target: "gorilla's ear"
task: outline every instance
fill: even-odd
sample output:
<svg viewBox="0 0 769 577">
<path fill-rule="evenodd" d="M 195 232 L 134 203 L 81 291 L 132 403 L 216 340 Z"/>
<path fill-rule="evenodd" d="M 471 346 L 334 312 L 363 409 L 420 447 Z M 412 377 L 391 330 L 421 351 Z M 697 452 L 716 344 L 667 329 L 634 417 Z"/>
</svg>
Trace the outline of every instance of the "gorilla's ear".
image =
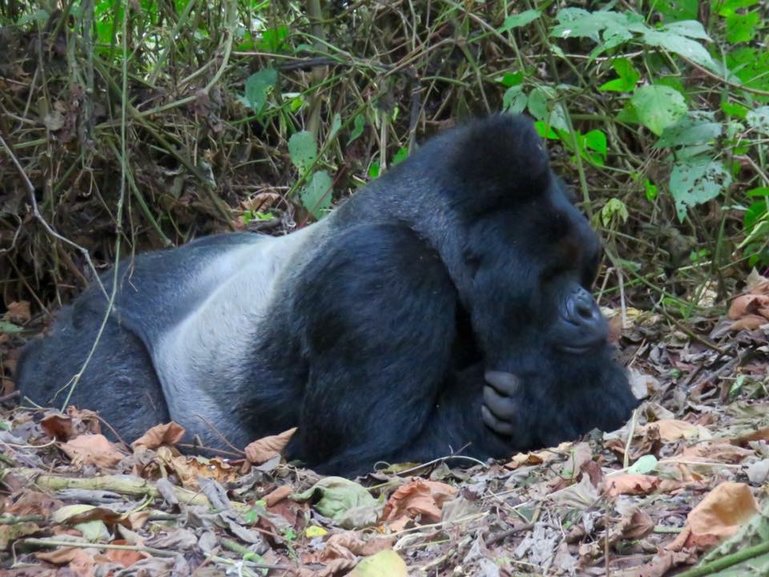
<svg viewBox="0 0 769 577">
<path fill-rule="evenodd" d="M 531 120 L 523 116 L 515 116 L 508 114 L 497 114 L 457 129 L 443 162 L 449 173 L 449 187 L 456 203 L 474 212 L 512 205 L 543 194 L 550 185 L 552 177 L 547 154 Z"/>
</svg>

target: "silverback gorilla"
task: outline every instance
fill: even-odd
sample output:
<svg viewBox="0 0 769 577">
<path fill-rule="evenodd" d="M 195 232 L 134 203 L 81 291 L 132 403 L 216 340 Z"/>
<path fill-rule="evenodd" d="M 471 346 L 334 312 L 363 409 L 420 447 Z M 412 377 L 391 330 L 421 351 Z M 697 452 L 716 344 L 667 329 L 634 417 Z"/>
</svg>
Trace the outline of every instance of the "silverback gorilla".
<svg viewBox="0 0 769 577">
<path fill-rule="evenodd" d="M 600 261 L 600 242 L 554 175 L 533 125 L 525 118 L 498 114 L 443 133 L 319 222 L 281 238 L 244 233 L 206 237 L 176 249 L 149 253 L 121 264 L 117 296 L 95 352 L 72 397 L 73 404 L 97 410 L 128 441 L 154 424 L 175 420 L 210 448 L 242 447 L 256 438 L 299 426 L 286 454 L 324 472 L 350 475 L 368 470 L 378 461 L 425 461 L 457 452 L 477 458 L 501 458 L 516 450 L 549 446 L 596 428 L 608 430 L 621 426 L 636 404 L 623 371 L 611 358 L 607 324 L 589 291 Z M 24 396 L 46 405 L 81 368 L 102 324 L 108 299 L 94 285 L 61 312 L 50 336 L 26 346 L 17 378 Z M 102 277 L 110 292 L 112 274 Z"/>
</svg>

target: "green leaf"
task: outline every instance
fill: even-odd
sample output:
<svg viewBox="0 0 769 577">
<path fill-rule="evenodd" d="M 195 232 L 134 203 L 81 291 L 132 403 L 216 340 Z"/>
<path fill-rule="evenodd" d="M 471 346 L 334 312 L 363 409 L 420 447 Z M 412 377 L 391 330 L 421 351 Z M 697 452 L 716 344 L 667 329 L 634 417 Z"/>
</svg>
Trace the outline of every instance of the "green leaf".
<svg viewBox="0 0 769 577">
<path fill-rule="evenodd" d="M 643 185 L 644 183 L 645 196 L 648 201 L 652 202 L 657 199 L 658 195 L 658 187 L 654 184 L 648 179 L 645 179 Z"/>
<path fill-rule="evenodd" d="M 349 145 L 360 137 L 363 133 L 366 124 L 365 117 L 361 114 L 357 114 L 353 121 L 353 129 L 351 132 L 350 137 L 347 143 Z"/>
<path fill-rule="evenodd" d="M 700 3 L 699 0 L 668 0 L 654 3 L 654 8 L 661 13 L 666 21 L 670 21 L 687 20 L 697 18 Z"/>
<path fill-rule="evenodd" d="M 629 215 L 626 204 L 619 199 L 615 198 L 611 198 L 601 209 L 600 216 L 602 225 L 607 228 L 611 225 L 613 221 L 617 221 L 623 223 L 627 222 Z"/>
<path fill-rule="evenodd" d="M 358 564 L 348 575 L 348 577 L 408 577 L 408 572 L 407 565 L 399 555 L 391 549 L 385 549 L 371 556 L 363 558 Z"/>
<path fill-rule="evenodd" d="M 747 112 L 745 119 L 749 126 L 758 132 L 765 135 L 769 135 L 769 106 L 763 106 Z"/>
<path fill-rule="evenodd" d="M 590 131 L 581 137 L 582 145 L 586 153 L 589 160 L 598 166 L 604 166 L 607 153 L 607 140 L 606 135 L 601 131 L 596 129 Z"/>
<path fill-rule="evenodd" d="M 657 471 L 658 461 L 654 455 L 642 455 L 628 470 L 628 472 L 634 474 L 648 474 Z"/>
<path fill-rule="evenodd" d="M 631 102 L 637 114 L 640 123 L 647 127 L 656 135 L 661 135 L 664 129 L 677 123 L 687 112 L 687 107 L 683 95 L 677 91 L 667 86 L 649 85 L 641 88 L 631 97 Z"/>
<path fill-rule="evenodd" d="M 540 86 L 533 89 L 528 96 L 528 108 L 531 114 L 538 120 L 543 121 L 558 130 L 570 131 L 566 120 L 566 113 L 563 107 L 559 102 L 555 101 L 557 94 L 553 88 L 546 86 Z"/>
<path fill-rule="evenodd" d="M 15 334 L 23 332 L 23 328 L 16 325 L 7 321 L 0 320 L 0 334 Z"/>
<path fill-rule="evenodd" d="M 511 72 L 506 72 L 499 81 L 504 86 L 509 88 L 515 86 L 522 84 L 524 79 L 524 75 L 521 71 L 513 73 Z"/>
<path fill-rule="evenodd" d="M 530 9 L 517 14 L 508 16 L 502 25 L 498 30 L 500 32 L 506 32 L 512 29 L 522 27 L 527 25 L 539 18 L 542 14 L 540 10 Z"/>
<path fill-rule="evenodd" d="M 683 220 L 688 208 L 707 202 L 715 198 L 731 185 L 732 177 L 720 161 L 702 157 L 687 159 L 686 161 L 675 164 L 671 173 L 669 185 L 676 207 L 679 220 Z"/>
<path fill-rule="evenodd" d="M 316 143 L 313 134 L 308 131 L 300 131 L 292 135 L 289 141 L 288 146 L 290 157 L 292 162 L 302 175 L 308 173 L 314 165 L 317 159 L 318 152 Z"/>
<path fill-rule="evenodd" d="M 676 54 L 695 63 L 714 71 L 720 71 L 720 67 L 715 63 L 710 55 L 703 45 L 696 41 L 681 35 L 665 31 L 649 30 L 643 34 L 643 40 L 648 46 L 659 47 Z"/>
<path fill-rule="evenodd" d="M 599 87 L 599 91 L 630 92 L 634 89 L 641 76 L 635 68 L 630 60 L 626 58 L 617 58 L 612 61 L 612 66 L 619 78 L 607 82 Z"/>
<path fill-rule="evenodd" d="M 745 232 L 750 233 L 760 222 L 766 218 L 767 208 L 767 204 L 765 200 L 762 200 L 751 203 L 743 215 L 743 227 Z"/>
<path fill-rule="evenodd" d="M 314 509 L 321 514 L 334 520 L 342 526 L 349 529 L 364 527 L 375 523 L 378 517 L 378 513 L 382 506 L 364 487 L 350 480 L 339 477 L 325 477 L 308 490 L 293 496 L 292 499 L 299 501 L 312 501 Z"/>
<path fill-rule="evenodd" d="M 709 41 L 711 40 L 700 22 L 695 20 L 687 20 L 675 22 L 665 25 L 661 30 L 694 39 Z"/>
<path fill-rule="evenodd" d="M 690 146 L 704 144 L 709 144 L 722 135 L 723 131 L 723 124 L 713 121 L 713 114 L 695 112 L 691 112 L 689 115 L 684 117 L 676 124 L 665 129 L 655 145 L 656 147 L 665 148 L 673 148 L 679 146 Z"/>
<path fill-rule="evenodd" d="M 606 29 L 616 32 L 620 30 L 627 30 L 640 31 L 647 27 L 642 23 L 637 20 L 625 13 L 619 13 L 611 11 L 597 11 L 592 13 L 580 8 L 564 8 L 558 12 L 557 17 L 559 24 L 553 27 L 550 35 L 561 38 L 588 37 L 596 42 L 600 42 L 600 33 Z"/>
<path fill-rule="evenodd" d="M 244 99 L 246 104 L 257 114 L 261 113 L 266 103 L 269 94 L 277 83 L 278 74 L 276 70 L 271 68 L 265 68 L 255 73 L 248 77 L 245 83 L 245 90 Z"/>
<path fill-rule="evenodd" d="M 325 215 L 331 206 L 333 181 L 326 171 L 317 171 L 312 176 L 311 181 L 300 191 L 300 198 L 305 209 L 318 219 Z"/>
<path fill-rule="evenodd" d="M 503 110 L 515 114 L 519 114 L 525 110 L 528 102 L 528 97 L 520 84 L 516 86 L 510 86 L 503 96 Z"/>
<path fill-rule="evenodd" d="M 340 129 L 342 125 L 341 117 L 339 113 L 335 113 L 332 119 L 331 125 L 328 134 L 328 141 L 334 138 Z"/>
<path fill-rule="evenodd" d="M 750 12 L 746 14 L 731 14 L 726 17 L 726 40 L 733 44 L 751 41 L 756 35 L 758 26 L 760 25 L 761 20 L 758 12 Z"/>
<path fill-rule="evenodd" d="M 721 110 L 726 114 L 734 117 L 741 120 L 745 119 L 750 109 L 742 104 L 741 103 L 725 101 L 721 103 Z"/>
<path fill-rule="evenodd" d="M 401 163 L 407 159 L 409 155 L 409 151 L 407 147 L 400 147 L 396 153 L 393 157 L 391 164 L 393 167 Z"/>
<path fill-rule="evenodd" d="M 275 28 L 268 28 L 262 32 L 261 37 L 260 48 L 264 51 L 274 53 L 280 52 L 289 34 L 289 28 L 285 25 L 281 25 Z"/>
</svg>

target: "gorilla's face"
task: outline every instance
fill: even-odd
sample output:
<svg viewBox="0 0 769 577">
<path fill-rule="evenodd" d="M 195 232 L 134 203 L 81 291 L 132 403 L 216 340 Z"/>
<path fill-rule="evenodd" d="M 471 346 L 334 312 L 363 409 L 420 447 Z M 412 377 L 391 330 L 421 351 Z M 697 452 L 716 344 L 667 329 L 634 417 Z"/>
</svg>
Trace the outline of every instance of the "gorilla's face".
<svg viewBox="0 0 769 577">
<path fill-rule="evenodd" d="M 521 355 L 531 357 L 531 351 L 539 351 L 538 358 L 544 350 L 557 355 L 582 355 L 607 347 L 608 325 L 590 291 L 598 269 L 601 253 L 600 241 L 585 217 L 573 204 L 566 190 L 557 178 L 551 178 L 547 191 L 506 210 L 483 215 L 471 227 L 466 260 L 472 269 L 474 297 L 471 301 L 470 313 L 482 350 L 486 351 L 486 365 L 488 370 L 512 372 L 519 367 Z"/>
</svg>

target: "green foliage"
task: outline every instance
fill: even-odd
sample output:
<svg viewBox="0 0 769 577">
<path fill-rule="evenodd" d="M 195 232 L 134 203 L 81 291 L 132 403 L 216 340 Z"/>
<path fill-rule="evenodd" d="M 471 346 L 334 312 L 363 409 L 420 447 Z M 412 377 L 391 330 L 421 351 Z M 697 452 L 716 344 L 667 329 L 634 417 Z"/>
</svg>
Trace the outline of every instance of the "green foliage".
<svg viewBox="0 0 769 577">
<path fill-rule="evenodd" d="M 288 146 L 290 157 L 292 162 L 301 174 L 307 174 L 314 166 L 318 157 L 317 145 L 313 134 L 308 131 L 301 131 L 293 134 L 289 140 Z"/>
<path fill-rule="evenodd" d="M 245 86 L 245 93 L 243 99 L 244 103 L 259 116 L 262 112 L 266 104 L 269 95 L 277 83 L 278 77 L 277 71 L 271 68 L 265 68 L 251 75 L 246 79 Z"/>
<path fill-rule="evenodd" d="M 508 16 L 502 25 L 498 30 L 500 32 L 506 32 L 516 28 L 523 27 L 538 19 L 542 14 L 541 10 L 530 9 L 519 13 Z"/>
<path fill-rule="evenodd" d="M 637 118 L 638 122 L 651 130 L 654 134 L 659 135 L 667 128 L 672 126 L 686 114 L 687 106 L 683 95 L 674 89 L 664 85 L 649 85 L 642 87 L 635 92 L 629 102 L 632 109 L 628 118 Z"/>
<path fill-rule="evenodd" d="M 21 162 L 37 189 L 45 190 L 42 212 L 66 238 L 81 238 L 82 223 L 69 216 L 108 210 L 107 222 L 115 222 L 114 173 L 121 169 L 114 148 L 124 108 L 121 93 L 125 68 L 129 180 L 133 180 L 131 222 L 121 222 L 122 230 L 151 230 L 158 245 L 182 241 L 200 226 L 193 210 L 242 223 L 279 220 L 287 200 L 300 205 L 315 218 L 322 218 L 331 206 L 332 192 L 343 196 L 406 158 L 415 141 L 455 120 L 499 110 L 531 115 L 567 182 L 575 183 L 593 222 L 613 232 L 620 265 L 631 274 L 651 274 L 643 264 L 671 252 L 647 231 L 673 226 L 696 238 L 698 268 L 738 266 L 769 263 L 769 167 L 766 162 L 766 139 L 769 134 L 769 51 L 765 50 L 766 8 L 759 0 L 604 2 L 589 10 L 564 3 L 410 3 L 407 13 L 396 3 L 354 3 L 340 11 L 323 2 L 323 19 L 311 20 L 301 5 L 252 0 L 205 5 L 188 0 L 84 3 L 75 0 L 63 11 L 44 10 L 28 2 L 12 17 L 0 7 L 0 25 L 20 28 L 20 47 L 39 35 L 47 49 L 12 59 L 4 74 L 9 89 L 0 94 L 0 104 L 12 120 L 10 148 L 30 156 Z M 60 256 L 33 255 L 33 270 L 64 269 Z M 28 220 L 20 207 L 5 224 L 9 232 Z M 281 200 L 268 204 L 244 202 L 265 193 Z M 621 253 L 649 245 L 649 253 L 624 259 Z M 99 206 L 60 206 L 87 197 Z M 19 246 L 15 266 L 35 251 Z M 0 168 L 3 183 L 16 177 Z M 641 244 L 626 240 L 650 234 Z"/>
<path fill-rule="evenodd" d="M 721 162 L 704 157 L 698 156 L 679 161 L 674 165 L 670 178 L 670 191 L 674 199 L 679 219 L 683 220 L 688 208 L 714 199 L 731 184 L 732 178 Z"/>
<path fill-rule="evenodd" d="M 331 206 L 333 181 L 328 173 L 324 170 L 313 171 L 318 159 L 318 149 L 314 136 L 309 131 L 301 131 L 292 135 L 288 143 L 290 157 L 293 163 L 303 177 L 309 176 L 307 184 L 300 190 L 299 196 L 303 205 L 314 217 L 319 218 L 325 214 Z"/>
</svg>

